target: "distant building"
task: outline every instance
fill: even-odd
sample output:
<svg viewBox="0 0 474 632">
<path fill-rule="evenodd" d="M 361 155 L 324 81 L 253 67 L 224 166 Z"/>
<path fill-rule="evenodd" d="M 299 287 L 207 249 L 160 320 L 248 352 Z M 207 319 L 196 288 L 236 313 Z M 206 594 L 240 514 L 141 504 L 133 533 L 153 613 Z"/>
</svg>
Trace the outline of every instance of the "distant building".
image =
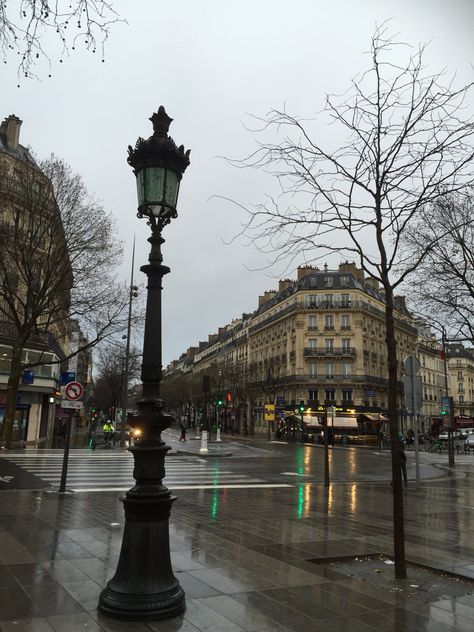
<svg viewBox="0 0 474 632">
<path fill-rule="evenodd" d="M 335 406 L 335 416 L 348 425 L 366 424 L 373 429 L 379 421 L 386 420 L 388 397 L 388 371 L 385 338 L 385 312 L 384 295 L 376 280 L 366 276 L 354 263 L 343 263 L 335 270 L 307 266 L 298 268 L 296 280 L 285 279 L 279 282 L 278 289 L 265 292 L 259 299 L 256 311 L 242 316 L 200 343 L 193 359 L 193 372 L 215 373 L 214 388 L 231 396 L 232 406 L 228 406 L 240 430 L 244 422 L 264 432 L 269 425 L 264 420 L 264 404 L 270 401 L 276 403 L 278 415 L 294 409 L 302 403 L 312 416 L 324 415 L 327 405 Z M 416 351 L 417 331 L 402 297 L 395 297 L 395 327 L 397 342 L 400 410 L 404 404 L 401 381 L 404 358 Z"/>
<path fill-rule="evenodd" d="M 454 414 L 459 428 L 465 425 L 470 425 L 474 426 L 474 349 L 465 347 L 462 343 L 452 343 L 447 346 L 446 355 L 448 363 L 449 375 L 449 394 L 453 397 L 454 403 Z"/>
</svg>

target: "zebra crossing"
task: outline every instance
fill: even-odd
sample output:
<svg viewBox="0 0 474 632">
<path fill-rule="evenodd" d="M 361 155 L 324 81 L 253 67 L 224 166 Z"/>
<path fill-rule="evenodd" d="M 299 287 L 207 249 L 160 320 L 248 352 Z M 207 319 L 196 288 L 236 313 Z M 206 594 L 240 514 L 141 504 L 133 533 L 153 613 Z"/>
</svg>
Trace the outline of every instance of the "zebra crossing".
<svg viewBox="0 0 474 632">
<path fill-rule="evenodd" d="M 134 484 L 133 473 L 133 456 L 127 451 L 112 451 L 104 453 L 92 452 L 88 450 L 75 450 L 70 452 L 67 479 L 67 490 L 78 493 L 85 492 L 126 491 Z M 234 488 L 287 487 L 292 485 L 272 483 L 240 473 L 235 473 L 217 464 L 198 457 L 185 457 L 171 456 L 166 459 L 166 476 L 163 483 L 172 490 Z M 63 459 L 63 451 L 35 452 L 14 453 L 3 458 L 36 476 L 53 488 L 58 488 L 60 483 Z"/>
</svg>

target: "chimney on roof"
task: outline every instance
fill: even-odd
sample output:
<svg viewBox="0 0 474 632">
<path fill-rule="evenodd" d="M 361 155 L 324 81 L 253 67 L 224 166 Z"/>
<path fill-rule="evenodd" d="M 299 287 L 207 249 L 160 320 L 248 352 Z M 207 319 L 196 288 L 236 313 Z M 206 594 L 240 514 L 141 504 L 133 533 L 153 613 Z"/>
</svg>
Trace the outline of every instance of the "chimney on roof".
<svg viewBox="0 0 474 632">
<path fill-rule="evenodd" d="M 263 295 L 259 296 L 258 301 L 258 305 L 259 307 L 267 302 L 276 296 L 276 292 L 274 291 L 265 291 Z"/>
<path fill-rule="evenodd" d="M 10 115 L 1 123 L 0 128 L 0 134 L 4 142 L 8 149 L 15 150 L 18 148 L 19 142 L 20 129 L 22 122 L 19 118 L 14 115 Z"/>
<path fill-rule="evenodd" d="M 358 268 L 354 262 L 350 262 L 346 261 L 346 262 L 339 264 L 339 272 L 343 274 L 351 274 L 357 279 L 362 282 L 364 282 L 364 271 Z"/>
<path fill-rule="evenodd" d="M 279 280 L 279 283 L 278 292 L 281 292 L 285 290 L 289 287 L 292 286 L 293 283 L 294 282 L 289 279 L 285 279 L 283 280 Z"/>
<path fill-rule="evenodd" d="M 312 266 L 301 266 L 297 268 L 297 281 L 299 281 L 306 276 L 313 274 L 313 273 L 318 271 L 318 269 Z"/>
</svg>

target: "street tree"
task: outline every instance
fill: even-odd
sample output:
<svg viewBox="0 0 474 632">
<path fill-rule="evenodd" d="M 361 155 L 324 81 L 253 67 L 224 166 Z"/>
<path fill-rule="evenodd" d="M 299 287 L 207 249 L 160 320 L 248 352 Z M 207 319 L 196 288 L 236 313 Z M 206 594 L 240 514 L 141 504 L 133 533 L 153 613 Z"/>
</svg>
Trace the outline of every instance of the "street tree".
<svg viewBox="0 0 474 632">
<path fill-rule="evenodd" d="M 261 135 L 256 151 L 242 160 L 233 161 L 236 166 L 256 168 L 276 177 L 281 188 L 279 198 L 270 196 L 261 204 L 245 207 L 249 214 L 242 232 L 270 257 L 270 261 L 289 264 L 297 258 L 310 264 L 333 252 L 357 260 L 367 274 L 380 282 L 385 296 L 385 322 L 388 369 L 388 413 L 390 419 L 394 533 L 395 572 L 397 579 L 406 577 L 404 537 L 403 496 L 400 467 L 400 448 L 397 417 L 397 385 L 399 378 L 394 320 L 394 293 L 407 277 L 419 267 L 429 251 L 429 245 L 407 257 L 401 246 L 404 236 L 414 229 L 423 211 L 447 195 L 461 191 L 473 182 L 473 151 L 474 123 L 466 108 L 474 83 L 458 87 L 442 73 L 429 74 L 424 63 L 425 46 L 414 50 L 390 36 L 387 25 L 381 25 L 371 38 L 370 64 L 366 71 L 353 79 L 348 91 L 341 96 L 327 96 L 325 107 L 315 118 L 306 119 L 283 110 L 273 110 L 265 117 L 255 117 Z M 331 135 L 327 142 L 322 141 L 321 129 L 330 129 Z"/>
<path fill-rule="evenodd" d="M 94 386 L 94 400 L 102 411 L 107 411 L 111 409 L 115 411 L 119 409 L 122 403 L 125 384 L 125 355 L 126 351 L 124 343 L 115 340 L 107 340 L 97 347 L 97 353 L 96 368 L 97 376 Z M 141 355 L 137 348 L 131 347 L 129 354 L 128 377 L 129 384 L 135 384 L 139 379 L 140 375 Z"/>
<path fill-rule="evenodd" d="M 103 0 L 60 0 L 53 2 L 46 0 L 1 0 L 0 5 L 0 48 L 4 64 L 10 59 L 15 59 L 19 77 L 36 77 L 35 69 L 39 61 L 46 61 L 50 71 L 52 63 L 51 56 L 57 54 L 51 52 L 55 41 L 58 46 L 57 53 L 60 64 L 73 51 L 81 47 L 93 53 L 98 52 L 104 62 L 104 45 L 109 36 L 111 27 L 120 19 L 113 7 L 114 3 Z"/>
<path fill-rule="evenodd" d="M 409 252 L 424 250 L 430 245 L 427 255 L 410 281 L 410 290 L 411 302 L 418 313 L 429 322 L 434 320 L 445 328 L 450 341 L 467 342 L 474 347 L 474 195 L 472 189 L 460 193 L 442 196 L 433 204 L 423 209 L 414 231 L 407 236 L 406 244 Z"/>
<path fill-rule="evenodd" d="M 26 366 L 22 357 L 27 342 L 40 343 L 45 348 L 54 350 L 59 362 L 64 364 L 69 357 L 124 329 L 126 321 L 127 291 L 115 281 L 115 272 L 121 261 L 122 252 L 113 219 L 87 191 L 82 179 L 61 159 L 53 156 L 41 163 L 0 160 L 0 239 L 2 254 L 0 261 L 0 317 L 4 333 L 11 341 L 10 371 L 7 385 L 4 420 L 0 432 L 0 441 L 10 446 L 20 379 Z M 78 321 L 86 341 L 72 352 L 68 348 L 70 318 Z M 35 364 L 46 364 L 41 356 Z"/>
</svg>

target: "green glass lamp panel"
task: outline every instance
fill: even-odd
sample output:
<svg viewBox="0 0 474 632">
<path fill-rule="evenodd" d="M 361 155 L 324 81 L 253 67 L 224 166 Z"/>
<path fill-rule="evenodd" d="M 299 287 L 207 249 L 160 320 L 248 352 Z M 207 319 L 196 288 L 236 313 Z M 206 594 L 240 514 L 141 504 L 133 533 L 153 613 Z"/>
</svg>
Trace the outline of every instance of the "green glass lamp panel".
<svg viewBox="0 0 474 632">
<path fill-rule="evenodd" d="M 179 180 L 177 174 L 173 171 L 167 170 L 166 176 L 166 180 L 165 193 L 164 199 L 167 204 L 174 208 L 176 208 L 179 187 Z"/>
<path fill-rule="evenodd" d="M 151 204 L 156 204 L 162 201 L 164 196 L 165 174 L 165 169 L 161 167 L 148 167 L 144 169 L 145 194 L 146 200 Z"/>
</svg>

